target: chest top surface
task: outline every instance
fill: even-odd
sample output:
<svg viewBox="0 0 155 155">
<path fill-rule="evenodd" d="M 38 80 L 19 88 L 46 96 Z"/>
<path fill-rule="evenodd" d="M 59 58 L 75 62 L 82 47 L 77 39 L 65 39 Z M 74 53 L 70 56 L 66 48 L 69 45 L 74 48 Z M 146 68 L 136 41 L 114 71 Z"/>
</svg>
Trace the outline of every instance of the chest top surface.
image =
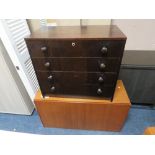
<svg viewBox="0 0 155 155">
<path fill-rule="evenodd" d="M 126 40 L 126 37 L 116 25 L 106 25 L 102 26 L 65 26 L 49 27 L 51 28 L 45 27 L 40 29 L 34 32 L 30 35 L 25 38 L 26 40 L 41 39 L 82 39 L 80 40 L 89 39 L 94 40 L 99 39 L 108 40 L 112 39 L 113 40 Z"/>
</svg>

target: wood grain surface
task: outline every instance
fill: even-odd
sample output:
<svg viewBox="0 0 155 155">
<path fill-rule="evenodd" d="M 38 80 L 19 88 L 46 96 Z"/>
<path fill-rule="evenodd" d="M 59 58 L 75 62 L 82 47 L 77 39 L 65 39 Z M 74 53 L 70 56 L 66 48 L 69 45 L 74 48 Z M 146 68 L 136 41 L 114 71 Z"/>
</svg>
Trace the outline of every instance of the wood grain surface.
<svg viewBox="0 0 155 155">
<path fill-rule="evenodd" d="M 149 127 L 145 129 L 144 134 L 147 135 L 155 135 L 155 126 L 153 127 Z"/>
<path fill-rule="evenodd" d="M 39 40 L 42 39 L 75 39 L 91 39 L 98 39 L 100 38 L 108 40 L 110 39 L 117 40 L 123 39 L 126 40 L 126 37 L 117 26 L 113 25 L 96 26 L 92 25 L 94 26 L 60 26 L 49 28 L 45 27 L 34 32 L 29 36 L 28 35 L 25 39 L 27 40 L 32 39 L 30 40 L 35 39 Z"/>
<path fill-rule="evenodd" d="M 131 104 L 123 84 L 122 81 L 118 80 L 115 92 L 113 101 L 108 100 L 96 99 L 89 99 L 71 98 L 49 97 L 43 98 L 40 91 L 37 93 L 34 101 L 41 120 L 45 128 L 46 127 L 54 127 L 67 128 L 78 129 L 97 130 L 118 131 L 120 131 L 127 117 L 129 109 Z"/>
<path fill-rule="evenodd" d="M 110 99 L 112 100 L 120 68 L 122 58 L 126 41 L 126 37 L 117 26 L 113 25 L 97 26 L 92 26 L 60 26 L 56 27 L 39 29 L 39 30 L 26 37 L 25 39 L 31 58 L 41 90 L 43 96 L 47 95 L 61 97 L 72 96 L 77 98 L 80 97 L 93 97 Z M 96 73 L 106 73 L 107 72 L 116 74 L 108 87 L 105 80 L 102 84 L 96 79 L 95 84 L 88 83 L 90 73 Z M 78 73 L 81 72 L 85 73 L 80 75 L 84 78 L 85 83 L 81 83 L 80 77 L 79 79 L 77 75 L 69 76 L 68 72 L 74 72 Z M 44 74 L 45 82 L 40 75 L 40 71 L 43 72 L 50 72 L 54 80 L 49 81 L 47 74 Z M 61 76 L 54 76 L 53 72 L 62 72 L 65 73 Z M 105 79 L 110 78 L 105 74 L 105 75 Z M 68 79 L 64 78 L 68 76 Z M 62 76 L 65 74 L 67 76 Z"/>
</svg>

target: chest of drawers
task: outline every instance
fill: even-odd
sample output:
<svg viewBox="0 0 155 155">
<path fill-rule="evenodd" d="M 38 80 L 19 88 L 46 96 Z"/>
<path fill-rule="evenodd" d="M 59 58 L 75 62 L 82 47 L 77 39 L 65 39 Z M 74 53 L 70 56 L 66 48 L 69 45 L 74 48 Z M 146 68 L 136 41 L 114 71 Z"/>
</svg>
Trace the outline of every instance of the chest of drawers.
<svg viewBox="0 0 155 155">
<path fill-rule="evenodd" d="M 96 98 L 103 98 L 112 99 L 114 92 L 117 79 L 123 54 L 125 44 L 126 40 L 126 36 L 119 30 L 117 26 L 89 26 L 85 27 L 75 26 L 70 26 L 66 27 L 43 28 L 33 33 L 25 39 L 32 61 L 43 96 L 60 96 L 67 97 Z"/>
</svg>

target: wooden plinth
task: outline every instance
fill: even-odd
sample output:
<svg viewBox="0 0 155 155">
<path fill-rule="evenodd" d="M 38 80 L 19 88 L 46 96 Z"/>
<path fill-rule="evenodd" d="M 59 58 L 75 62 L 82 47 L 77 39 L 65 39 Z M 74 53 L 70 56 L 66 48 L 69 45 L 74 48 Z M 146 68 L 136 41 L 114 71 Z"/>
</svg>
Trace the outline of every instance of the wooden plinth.
<svg viewBox="0 0 155 155">
<path fill-rule="evenodd" d="M 80 129 L 97 130 L 118 131 L 122 128 L 124 122 L 127 117 L 131 104 L 123 84 L 122 81 L 118 80 L 115 92 L 113 101 L 100 99 L 101 100 L 95 99 L 90 99 L 68 98 L 62 98 L 56 97 L 42 98 L 41 92 L 39 90 L 37 94 L 34 101 L 41 120 L 45 128 L 46 127 L 54 127 L 65 128 Z"/>
<path fill-rule="evenodd" d="M 155 135 L 155 127 L 149 127 L 145 129 L 144 134 L 147 135 Z"/>
</svg>

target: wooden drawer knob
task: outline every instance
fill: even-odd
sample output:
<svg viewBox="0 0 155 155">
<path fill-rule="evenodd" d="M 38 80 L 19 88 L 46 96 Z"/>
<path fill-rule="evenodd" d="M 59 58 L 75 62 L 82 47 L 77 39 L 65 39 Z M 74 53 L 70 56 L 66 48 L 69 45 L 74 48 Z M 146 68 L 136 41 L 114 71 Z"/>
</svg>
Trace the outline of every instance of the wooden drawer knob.
<svg viewBox="0 0 155 155">
<path fill-rule="evenodd" d="M 50 66 L 50 62 L 46 62 L 44 65 L 45 67 L 49 67 Z"/>
<path fill-rule="evenodd" d="M 103 83 L 104 81 L 103 77 L 101 75 L 98 79 L 99 84 L 100 83 Z"/>
<path fill-rule="evenodd" d="M 45 46 L 41 47 L 41 51 L 45 52 L 46 50 L 47 52 L 47 48 L 48 47 Z"/>
<path fill-rule="evenodd" d="M 100 95 L 102 94 L 102 89 L 100 88 L 97 89 L 97 94 Z"/>
<path fill-rule="evenodd" d="M 50 90 L 51 90 L 52 93 L 56 92 L 55 91 L 55 87 L 53 85 Z"/>
<path fill-rule="evenodd" d="M 108 50 L 107 47 L 104 46 L 104 48 L 103 46 L 101 50 L 102 54 L 107 54 Z"/>
<path fill-rule="evenodd" d="M 100 69 L 102 70 L 106 68 L 106 65 L 104 63 L 100 63 Z"/>
<path fill-rule="evenodd" d="M 53 76 L 51 75 L 50 76 L 49 74 L 48 79 L 50 82 L 53 78 Z"/>
</svg>

